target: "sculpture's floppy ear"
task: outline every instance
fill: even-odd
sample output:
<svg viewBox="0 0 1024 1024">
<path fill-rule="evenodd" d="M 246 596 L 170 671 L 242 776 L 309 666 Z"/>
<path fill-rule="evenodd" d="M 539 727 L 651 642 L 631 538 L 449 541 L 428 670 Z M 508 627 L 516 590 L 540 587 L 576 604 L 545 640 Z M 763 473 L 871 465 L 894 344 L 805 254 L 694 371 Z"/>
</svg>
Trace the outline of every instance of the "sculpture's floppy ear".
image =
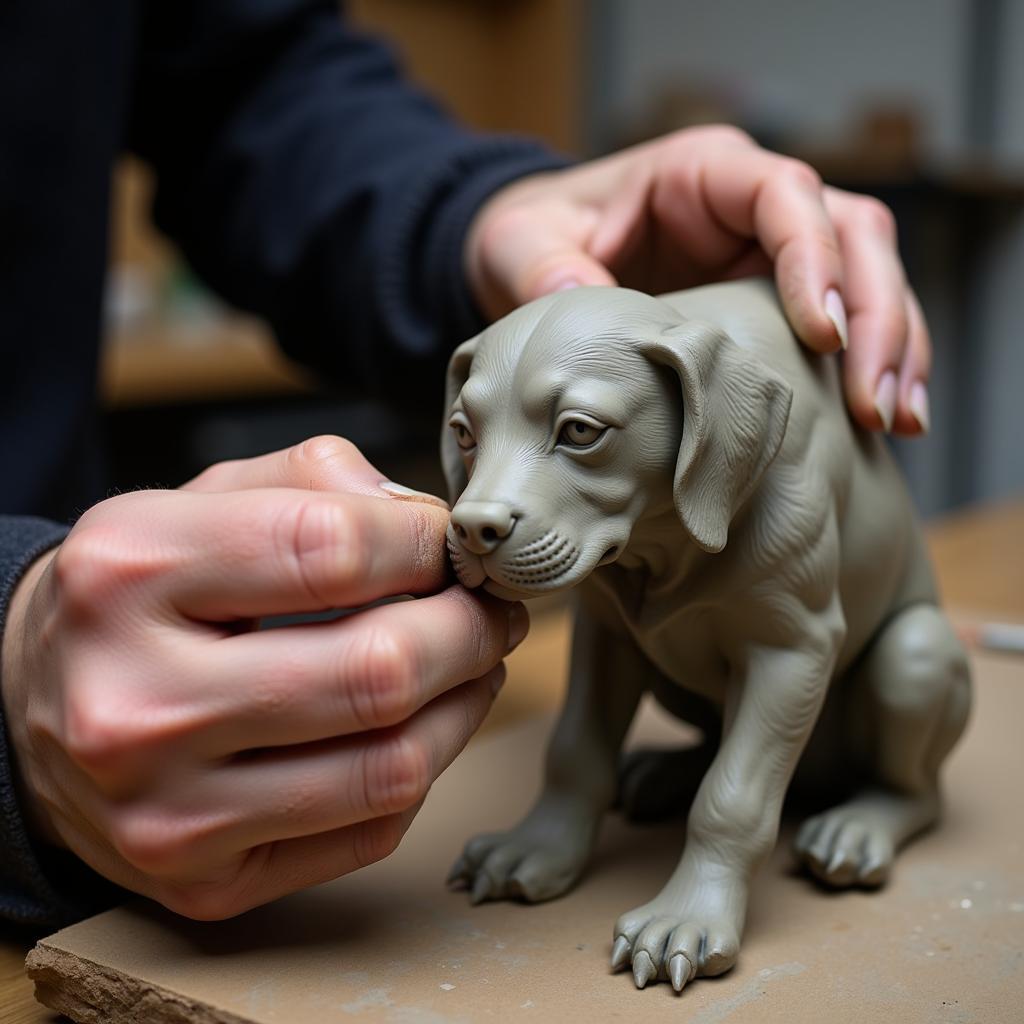
<svg viewBox="0 0 1024 1024">
<path fill-rule="evenodd" d="M 707 323 L 689 320 L 640 345 L 650 361 L 670 367 L 680 379 L 683 403 L 683 428 L 674 477 L 674 501 L 680 520 L 699 546 L 709 552 L 720 552 L 726 544 L 730 522 L 780 448 L 785 432 L 792 396 L 792 388 L 769 367 L 735 343 L 725 332 Z"/>
<path fill-rule="evenodd" d="M 448 363 L 440 446 L 442 466 L 449 493 L 449 503 L 453 506 L 468 483 L 462 454 L 449 423 L 452 407 L 468 377 L 479 340 L 479 335 L 461 344 L 453 353 Z"/>
</svg>

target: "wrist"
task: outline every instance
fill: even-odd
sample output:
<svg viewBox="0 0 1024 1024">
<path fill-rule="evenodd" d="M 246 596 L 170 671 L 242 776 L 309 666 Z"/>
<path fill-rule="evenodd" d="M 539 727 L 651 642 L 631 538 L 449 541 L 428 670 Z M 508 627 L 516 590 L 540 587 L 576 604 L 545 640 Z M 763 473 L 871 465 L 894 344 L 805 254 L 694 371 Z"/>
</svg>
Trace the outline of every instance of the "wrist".
<svg viewBox="0 0 1024 1024">
<path fill-rule="evenodd" d="M 8 752 L 11 775 L 18 794 L 18 801 L 27 830 L 32 837 L 57 845 L 64 845 L 29 780 L 31 755 L 27 723 L 28 707 L 31 695 L 33 637 L 37 631 L 35 621 L 38 613 L 33 610 L 34 599 L 44 575 L 58 548 L 53 548 L 36 559 L 21 577 L 11 594 L 0 644 L 0 698 L 9 741 Z"/>
</svg>

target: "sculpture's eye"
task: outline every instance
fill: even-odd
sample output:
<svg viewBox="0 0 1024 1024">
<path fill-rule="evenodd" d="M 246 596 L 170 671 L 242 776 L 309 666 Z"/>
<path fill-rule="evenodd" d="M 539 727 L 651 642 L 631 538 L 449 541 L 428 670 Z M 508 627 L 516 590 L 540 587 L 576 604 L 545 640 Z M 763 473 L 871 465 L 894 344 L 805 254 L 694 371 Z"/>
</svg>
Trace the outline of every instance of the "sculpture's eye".
<svg viewBox="0 0 1024 1024">
<path fill-rule="evenodd" d="M 471 451 L 476 445 L 476 440 L 468 424 L 462 417 L 457 415 L 452 418 L 449 424 L 455 435 L 457 443 L 460 449 L 464 451 Z"/>
<path fill-rule="evenodd" d="M 558 438 L 558 443 L 573 448 L 587 448 L 594 444 L 603 434 L 607 428 L 579 419 L 572 419 L 565 422 L 562 426 Z"/>
</svg>

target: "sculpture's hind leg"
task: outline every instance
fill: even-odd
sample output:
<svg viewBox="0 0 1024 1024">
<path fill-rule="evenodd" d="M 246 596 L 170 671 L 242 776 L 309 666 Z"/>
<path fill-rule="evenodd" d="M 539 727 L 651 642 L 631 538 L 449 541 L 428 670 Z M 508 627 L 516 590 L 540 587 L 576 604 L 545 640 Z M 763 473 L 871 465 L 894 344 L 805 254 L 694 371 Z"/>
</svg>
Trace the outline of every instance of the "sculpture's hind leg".
<svg viewBox="0 0 1024 1024">
<path fill-rule="evenodd" d="M 883 627 L 847 682 L 853 720 L 859 719 L 864 733 L 855 742 L 867 770 L 867 785 L 847 802 L 807 820 L 796 835 L 796 854 L 815 876 L 832 886 L 879 885 L 887 879 L 896 850 L 933 823 L 939 814 L 939 768 L 964 729 L 970 704 L 970 684 L 966 656 L 947 619 L 936 606 L 920 604 L 904 609 Z"/>
<path fill-rule="evenodd" d="M 641 748 L 629 751 L 619 760 L 618 785 L 615 805 L 628 820 L 638 823 L 657 822 L 675 818 L 684 819 L 717 749 L 717 743 L 705 741 L 695 746 L 671 748 Z"/>
<path fill-rule="evenodd" d="M 679 720 L 698 730 L 701 735 L 688 745 L 668 748 L 640 748 L 628 751 L 619 759 L 616 805 L 627 819 L 636 822 L 653 822 L 686 817 L 696 793 L 719 747 L 721 731 L 721 714 L 709 701 L 685 689 L 659 672 L 652 671 L 649 687 L 660 705 Z"/>
</svg>

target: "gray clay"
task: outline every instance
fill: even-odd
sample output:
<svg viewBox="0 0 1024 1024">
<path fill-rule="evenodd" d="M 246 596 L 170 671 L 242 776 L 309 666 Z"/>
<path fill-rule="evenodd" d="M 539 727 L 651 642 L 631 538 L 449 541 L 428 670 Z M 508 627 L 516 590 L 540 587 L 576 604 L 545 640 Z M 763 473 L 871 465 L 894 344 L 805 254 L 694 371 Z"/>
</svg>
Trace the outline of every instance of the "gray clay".
<svg viewBox="0 0 1024 1024">
<path fill-rule="evenodd" d="M 971 697 L 965 654 L 941 609 L 917 522 L 899 473 L 880 439 L 852 428 L 843 404 L 835 359 L 810 355 L 796 342 L 769 282 L 743 280 L 655 298 L 620 288 L 563 291 L 519 309 L 460 347 L 450 361 L 442 454 L 454 504 L 447 543 L 460 581 L 507 598 L 523 599 L 579 586 L 569 694 L 549 746 L 544 789 L 530 814 L 509 832 L 472 838 L 452 871 L 451 882 L 469 887 L 473 899 L 547 900 L 568 891 L 586 869 L 601 819 L 616 797 L 620 747 L 642 693 L 650 690 L 669 710 L 708 732 L 705 748 L 626 765 L 635 804 L 690 800 L 685 847 L 675 873 L 650 901 L 621 915 L 613 929 L 612 966 L 630 966 L 637 985 L 668 978 L 678 992 L 695 976 L 721 974 L 736 962 L 752 873 L 776 843 L 782 802 L 798 765 L 814 777 L 855 780 L 845 800 L 801 825 L 795 854 L 815 877 L 833 887 L 875 887 L 887 880 L 896 850 L 938 818 L 940 766 L 964 728 Z"/>
</svg>

